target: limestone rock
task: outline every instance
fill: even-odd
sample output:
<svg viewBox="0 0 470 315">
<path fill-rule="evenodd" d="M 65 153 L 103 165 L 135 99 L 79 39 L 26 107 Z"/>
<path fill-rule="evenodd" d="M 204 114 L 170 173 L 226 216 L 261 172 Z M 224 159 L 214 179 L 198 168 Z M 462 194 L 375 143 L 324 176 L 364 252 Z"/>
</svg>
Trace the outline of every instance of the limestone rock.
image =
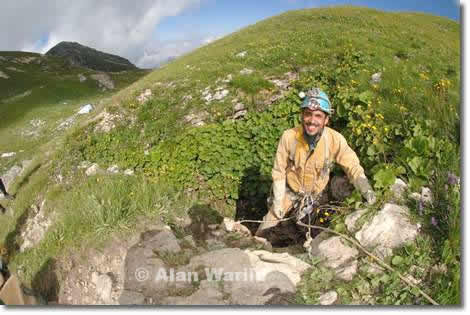
<svg viewBox="0 0 470 315">
<path fill-rule="evenodd" d="M 322 305 L 331 305 L 335 303 L 338 299 L 338 295 L 337 292 L 332 290 L 333 291 L 329 291 L 323 294 L 319 297 L 319 304 Z"/>
<path fill-rule="evenodd" d="M 139 305 L 143 304 L 145 300 L 145 296 L 141 293 L 127 290 L 124 290 L 121 295 L 119 299 L 119 304 L 122 305 Z"/>
<path fill-rule="evenodd" d="M 147 241 L 147 245 L 146 248 L 148 248 L 159 253 L 166 252 L 177 253 L 181 251 L 181 248 L 179 244 L 177 239 L 172 232 L 167 230 L 163 230 L 157 234 Z"/>
<path fill-rule="evenodd" d="M 37 245 L 43 238 L 49 227 L 53 221 L 53 216 L 45 214 L 45 200 L 43 200 L 40 205 L 33 205 L 31 208 L 31 215 L 27 219 L 25 223 L 24 228 L 21 233 L 21 238 L 24 240 L 20 247 L 20 252 L 22 252 Z"/>
<path fill-rule="evenodd" d="M 393 200 L 399 202 L 403 201 L 404 199 L 404 194 L 406 190 L 408 187 L 406 183 L 402 180 L 398 178 L 397 178 L 395 182 L 390 188 L 393 194 Z"/>
<path fill-rule="evenodd" d="M 71 126 L 72 126 L 75 121 L 75 115 L 66 119 L 59 124 L 56 128 L 57 131 L 61 131 L 67 129 Z"/>
<path fill-rule="evenodd" d="M 242 103 L 239 102 L 235 104 L 234 108 L 233 108 L 235 112 L 241 111 L 245 110 L 245 105 Z"/>
<path fill-rule="evenodd" d="M 97 277 L 99 278 L 96 281 L 96 290 L 98 295 L 103 302 L 103 303 L 107 304 L 111 304 L 112 302 L 111 296 L 112 286 L 112 280 L 108 275 L 104 274 Z"/>
<path fill-rule="evenodd" d="M 194 126 L 201 126 L 205 125 L 204 121 L 209 115 L 209 113 L 205 111 L 195 114 L 189 114 L 185 116 L 184 117 L 185 122 L 190 123 Z"/>
<path fill-rule="evenodd" d="M 91 75 L 91 78 L 97 81 L 99 85 L 103 90 L 110 89 L 114 89 L 114 83 L 109 75 L 105 73 L 98 73 L 100 74 L 95 74 Z"/>
<path fill-rule="evenodd" d="M 229 93 L 229 91 L 225 89 L 224 90 L 218 91 L 214 94 L 213 99 L 217 100 L 221 100 L 226 97 Z"/>
<path fill-rule="evenodd" d="M 124 172 L 124 175 L 130 176 L 134 175 L 134 170 L 130 169 L 126 169 Z"/>
<path fill-rule="evenodd" d="M 240 70 L 240 74 L 244 75 L 248 75 L 253 73 L 253 70 L 248 68 L 243 68 L 245 69 Z"/>
<path fill-rule="evenodd" d="M 191 295 L 187 297 L 167 297 L 162 300 L 161 304 L 170 305 L 220 305 L 227 304 L 223 299 L 223 293 L 219 291 L 217 283 L 208 281 L 206 280 L 202 280 L 199 288 L 196 292 Z"/>
<path fill-rule="evenodd" d="M 79 114 L 86 114 L 90 113 L 93 109 L 93 106 L 91 104 L 87 104 L 83 106 L 82 106 L 78 112 L 76 113 Z"/>
<path fill-rule="evenodd" d="M 247 113 L 247 110 L 242 110 L 237 112 L 236 112 L 233 117 L 234 120 L 235 118 L 235 120 L 243 118 Z"/>
<path fill-rule="evenodd" d="M 426 204 L 432 204 L 433 202 L 432 191 L 427 187 L 422 187 L 421 194 L 421 200 Z"/>
<path fill-rule="evenodd" d="M 101 119 L 99 123 L 96 126 L 94 130 L 96 132 L 103 132 L 107 133 L 109 132 L 116 127 L 116 121 L 118 121 L 122 119 L 123 118 L 121 114 L 117 113 L 113 114 L 106 112 L 108 111 L 103 111 L 95 118 L 97 119 Z"/>
<path fill-rule="evenodd" d="M 137 101 L 141 104 L 142 104 L 149 100 L 152 96 L 152 91 L 151 89 L 147 89 L 137 97 Z"/>
<path fill-rule="evenodd" d="M 16 155 L 16 152 L 5 152 L 7 153 L 3 153 L 0 157 L 5 158 L 12 157 Z"/>
<path fill-rule="evenodd" d="M 247 236 L 251 236 L 251 232 L 250 231 L 247 227 L 243 225 L 238 222 L 235 222 L 233 219 L 225 217 L 222 223 L 222 227 L 225 231 L 230 232 L 237 232 L 239 233 Z"/>
<path fill-rule="evenodd" d="M 255 242 L 261 245 L 262 245 L 264 250 L 270 251 L 272 250 L 272 246 L 270 242 L 265 238 L 260 237 L 256 236 L 254 236 L 254 238 Z"/>
<path fill-rule="evenodd" d="M 16 165 L 12 167 L 2 176 L 1 177 L 7 191 L 7 193 L 10 189 L 11 184 L 12 184 L 17 177 L 22 173 L 23 168 L 19 166 Z"/>
<path fill-rule="evenodd" d="M 102 171 L 97 163 L 93 163 L 90 167 L 89 166 L 85 172 L 85 174 L 88 176 L 92 176 L 97 174 L 101 172 Z"/>
<path fill-rule="evenodd" d="M 236 57 L 243 58 L 246 56 L 247 52 L 248 51 L 243 51 L 238 53 L 237 52 Z"/>
<path fill-rule="evenodd" d="M 385 257 L 391 254 L 392 249 L 400 247 L 406 243 L 415 239 L 418 233 L 416 225 L 410 223 L 409 218 L 409 212 L 407 208 L 389 203 L 384 205 L 384 206 L 371 221 L 367 223 L 355 234 L 355 238 L 365 247 L 370 249 L 374 249 L 374 252 L 380 256 Z"/>
<path fill-rule="evenodd" d="M 342 241 L 340 236 L 334 236 L 323 240 L 317 244 L 313 241 L 311 251 L 312 256 L 316 256 L 325 259 L 325 265 L 333 269 L 344 266 L 351 262 L 357 257 L 359 253 L 357 249 L 346 245 Z"/>
<path fill-rule="evenodd" d="M 119 169 L 118 165 L 115 164 L 113 165 L 109 167 L 108 166 L 107 172 L 110 173 L 115 174 L 119 173 Z"/>
<path fill-rule="evenodd" d="M 371 83 L 374 84 L 380 83 L 382 79 L 382 73 L 380 72 L 376 73 L 374 73 L 371 78 Z"/>
<path fill-rule="evenodd" d="M 354 232 L 360 228 L 356 226 L 356 224 L 357 220 L 364 214 L 367 212 L 367 209 L 359 209 L 361 210 L 357 210 L 350 214 L 345 217 L 345 223 L 348 230 L 348 231 L 353 232 Z"/>
</svg>

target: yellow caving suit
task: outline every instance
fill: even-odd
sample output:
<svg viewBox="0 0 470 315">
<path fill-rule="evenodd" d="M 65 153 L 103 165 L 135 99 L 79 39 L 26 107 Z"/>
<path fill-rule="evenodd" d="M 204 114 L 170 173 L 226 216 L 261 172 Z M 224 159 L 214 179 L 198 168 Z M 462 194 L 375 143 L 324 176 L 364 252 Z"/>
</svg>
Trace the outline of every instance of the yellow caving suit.
<svg viewBox="0 0 470 315">
<path fill-rule="evenodd" d="M 263 230 L 273 227 L 278 224 L 277 220 L 283 217 L 287 212 L 296 198 L 305 193 L 310 193 L 314 196 L 321 193 L 328 184 L 330 172 L 334 163 L 341 165 L 350 180 L 357 187 L 358 182 L 366 183 L 366 187 L 370 187 L 356 153 L 350 148 L 345 139 L 340 133 L 328 127 L 324 128 L 313 152 L 309 151 L 309 146 L 303 135 L 303 128 L 301 125 L 295 128 L 289 129 L 284 132 L 279 142 L 272 172 L 273 186 L 273 203 L 258 229 L 256 235 L 261 236 Z"/>
</svg>

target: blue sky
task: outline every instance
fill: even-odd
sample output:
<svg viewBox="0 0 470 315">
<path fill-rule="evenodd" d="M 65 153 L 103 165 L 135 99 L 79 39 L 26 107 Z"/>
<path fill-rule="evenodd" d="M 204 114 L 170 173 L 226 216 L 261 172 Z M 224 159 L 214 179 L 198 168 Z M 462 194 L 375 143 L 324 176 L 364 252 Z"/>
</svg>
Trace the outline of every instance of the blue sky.
<svg viewBox="0 0 470 315">
<path fill-rule="evenodd" d="M 221 37 L 269 17 L 291 10 L 347 4 L 374 8 L 386 11 L 408 11 L 423 12 L 446 17 L 459 21 L 460 13 L 460 3 L 455 0 L 279 0 L 143 0 L 134 1 L 124 0 L 84 0 L 76 1 L 46 0 L 36 1 L 26 0 L 0 1 L 0 29 L 8 31 L 0 32 L 0 50 L 17 51 L 28 51 L 44 53 L 62 41 L 74 41 L 99 50 L 125 57 L 138 66 L 144 68 L 154 67 L 170 58 L 179 56 Z"/>
<path fill-rule="evenodd" d="M 346 4 L 369 7 L 387 11 L 412 11 L 423 12 L 450 18 L 458 21 L 460 16 L 460 9 L 458 1 L 448 0 L 373 0 L 351 0 L 347 1 L 335 0 L 264 0 L 259 1 L 241 0 L 235 1 L 213 0 L 203 0 L 199 6 L 187 10 L 175 17 L 166 17 L 157 27 L 156 36 L 164 41 L 183 37 L 190 32 L 197 34 L 225 35 L 243 27 L 257 22 L 268 17 L 280 14 L 288 10 Z"/>
</svg>

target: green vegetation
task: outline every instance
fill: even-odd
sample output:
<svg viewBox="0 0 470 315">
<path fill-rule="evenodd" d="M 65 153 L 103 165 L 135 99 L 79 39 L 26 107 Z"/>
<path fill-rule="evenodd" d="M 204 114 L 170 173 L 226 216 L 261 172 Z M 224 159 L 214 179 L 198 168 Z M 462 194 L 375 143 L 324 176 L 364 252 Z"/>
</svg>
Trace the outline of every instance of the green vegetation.
<svg viewBox="0 0 470 315">
<path fill-rule="evenodd" d="M 448 184 L 448 172 L 460 176 L 460 107 L 460 25 L 450 20 L 423 14 L 388 13 L 362 8 L 338 7 L 289 12 L 263 21 L 239 31 L 172 62 L 115 95 L 106 105 L 108 111 L 126 111 L 126 117 L 109 133 L 93 133 L 95 123 L 76 129 L 65 141 L 66 146 L 47 169 L 50 174 L 62 174 L 67 184 L 50 197 L 51 202 L 60 202 L 64 205 L 52 208 L 61 218 L 38 248 L 13 257 L 12 267 L 29 269 L 30 276 L 50 255 L 58 255 L 82 240 L 104 239 L 114 231 L 131 229 L 137 215 L 150 214 L 170 223 L 173 216 L 186 211 L 194 203 L 209 204 L 221 214 L 247 218 L 260 218 L 265 211 L 265 201 L 271 185 L 270 173 L 278 139 L 282 131 L 298 123 L 298 92 L 314 86 L 322 87 L 328 94 L 336 111 L 330 125 L 342 133 L 357 153 L 381 200 L 397 177 L 409 182 L 411 191 L 418 191 L 422 185 L 429 185 L 436 201 L 431 205 L 409 204 L 415 220 L 422 225 L 422 236 L 412 245 L 396 253 L 391 263 L 401 271 L 408 271 L 417 266 L 412 275 L 422 280 L 421 288 L 442 304 L 460 304 L 460 185 Z M 427 304 L 392 275 L 373 276 L 362 271 L 352 283 L 336 282 L 328 277 L 328 271 L 314 269 L 303 281 L 298 298 L 299 303 L 314 303 L 320 290 L 336 287 L 343 303 Z M 101 174 L 87 179 L 75 167 L 83 160 L 99 163 L 103 168 L 117 163 L 121 169 L 132 168 L 139 175 L 133 180 Z M 297 75 L 291 90 L 273 102 L 267 101 L 281 92 L 268 78 L 283 78 L 288 71 Z M 207 88 L 213 92 L 221 86 L 230 92 L 224 99 L 206 103 L 201 93 Z M 205 126 L 195 128 L 183 119 L 185 114 L 208 112 Z M 232 121 L 234 102 L 242 102 L 250 110 L 243 120 Z M 142 104 L 136 103 L 136 96 L 148 88 L 153 91 L 152 99 Z M 132 192 L 142 198 L 149 194 L 144 204 L 126 197 Z M 435 275 L 430 268 L 444 264 L 447 272 Z M 15 200 L 14 210 L 21 214 L 26 204 Z M 371 82 L 371 76 L 379 71 L 383 74 L 380 82 Z M 151 186 L 165 189 L 165 193 L 152 195 Z M 238 75 L 243 68 L 254 69 L 251 75 Z M 233 80 L 225 85 L 219 81 L 233 74 Z M 79 235 L 73 241 L 61 243 L 60 239 L 71 239 L 69 235 Z M 351 206 L 361 199 L 356 193 L 350 201 Z M 168 200 L 164 207 L 153 207 L 161 200 Z M 31 266 L 24 264 L 33 257 L 38 261 Z M 26 186 L 18 188 L 18 193 L 25 194 Z M 237 207 L 238 201 L 244 201 L 244 208 Z M 236 56 L 246 50 L 246 58 Z M 43 186 L 34 193 L 47 190 Z M 171 195 L 179 190 L 178 198 Z"/>
</svg>

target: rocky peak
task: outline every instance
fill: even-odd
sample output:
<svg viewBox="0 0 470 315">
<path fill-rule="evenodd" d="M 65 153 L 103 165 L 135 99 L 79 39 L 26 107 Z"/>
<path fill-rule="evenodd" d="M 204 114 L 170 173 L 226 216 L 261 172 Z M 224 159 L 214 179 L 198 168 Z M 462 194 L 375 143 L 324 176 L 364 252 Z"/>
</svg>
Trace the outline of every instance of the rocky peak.
<svg viewBox="0 0 470 315">
<path fill-rule="evenodd" d="M 45 54 L 48 56 L 53 56 L 65 58 L 72 66 L 80 66 L 99 71 L 112 72 L 137 69 L 137 67 L 128 60 L 119 56 L 106 53 L 97 50 L 80 44 L 76 42 L 67 42 L 63 41 L 52 48 Z"/>
</svg>

